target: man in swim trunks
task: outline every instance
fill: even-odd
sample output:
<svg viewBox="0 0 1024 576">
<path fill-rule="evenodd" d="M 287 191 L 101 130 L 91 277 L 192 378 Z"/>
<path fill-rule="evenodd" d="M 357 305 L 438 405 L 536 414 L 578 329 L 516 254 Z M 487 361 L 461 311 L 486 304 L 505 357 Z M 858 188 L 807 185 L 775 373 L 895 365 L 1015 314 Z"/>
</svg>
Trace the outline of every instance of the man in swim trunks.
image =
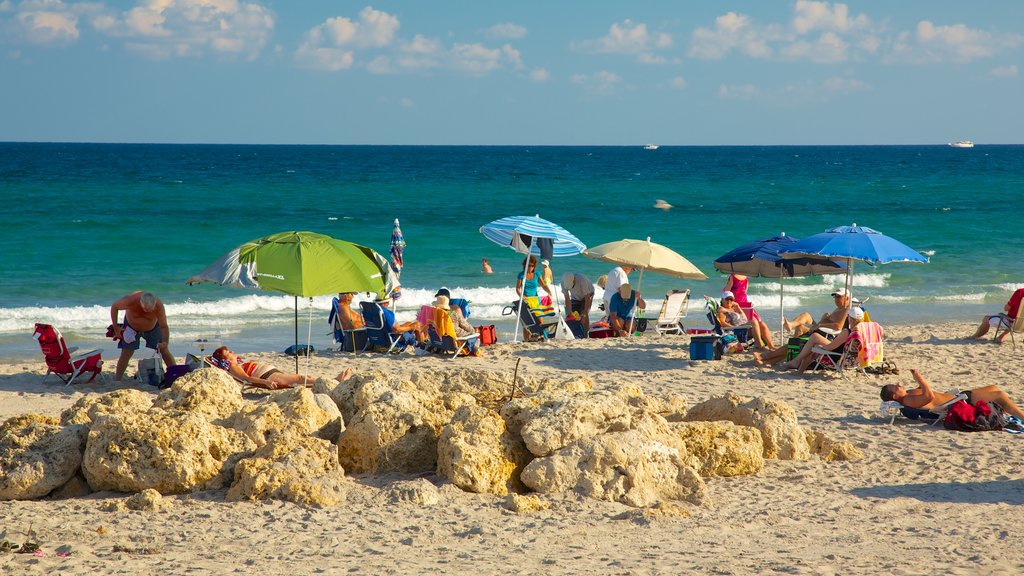
<svg viewBox="0 0 1024 576">
<path fill-rule="evenodd" d="M 911 373 L 920 386 L 915 389 L 907 391 L 900 385 L 891 384 L 882 387 L 880 394 L 882 401 L 896 401 L 907 407 L 928 410 L 942 405 L 953 399 L 956 395 L 933 391 L 930 385 L 917 370 L 911 370 Z M 991 385 L 963 392 L 967 395 L 967 402 L 972 404 L 980 400 L 999 405 L 1005 412 L 1024 420 L 1024 414 L 1007 395 L 995 385 Z"/>
<path fill-rule="evenodd" d="M 297 386 L 311 387 L 316 378 L 309 375 L 283 372 L 274 366 L 253 361 L 245 361 L 226 346 L 222 346 L 213 351 L 212 358 L 218 367 L 227 371 L 237 379 L 250 385 L 271 390 L 289 388 Z M 353 373 L 352 368 L 348 368 L 334 379 L 340 382 L 347 380 Z"/>
<path fill-rule="evenodd" d="M 119 299 L 111 305 L 110 314 L 113 330 L 112 337 L 118 341 L 118 347 L 121 351 L 115 370 L 115 381 L 121 380 L 130 360 L 140 344 L 140 338 L 145 338 L 147 347 L 159 351 L 167 367 L 177 364 L 168 348 L 169 332 L 164 305 L 156 296 L 149 292 L 135 291 Z M 123 324 L 118 320 L 119 311 L 125 311 Z"/>
<path fill-rule="evenodd" d="M 837 307 L 832 312 L 822 315 L 818 322 L 814 322 L 812 316 L 807 312 L 802 313 L 792 320 L 784 319 L 784 327 L 787 332 L 792 331 L 794 338 L 821 328 L 826 328 L 836 331 L 841 330 L 850 308 L 850 298 L 845 288 L 838 288 L 831 294 Z"/>
<path fill-rule="evenodd" d="M 1015 321 L 1017 316 L 1020 312 L 1022 300 L 1024 300 L 1024 288 L 1018 288 L 1011 296 L 1011 297 L 1004 307 L 1004 312 L 998 314 L 985 316 L 976 332 L 967 338 L 970 339 L 982 339 L 988 332 L 990 327 L 998 327 L 1001 329 L 1008 329 Z M 1007 330 L 998 337 L 997 341 L 1000 345 L 1009 333 Z"/>
</svg>

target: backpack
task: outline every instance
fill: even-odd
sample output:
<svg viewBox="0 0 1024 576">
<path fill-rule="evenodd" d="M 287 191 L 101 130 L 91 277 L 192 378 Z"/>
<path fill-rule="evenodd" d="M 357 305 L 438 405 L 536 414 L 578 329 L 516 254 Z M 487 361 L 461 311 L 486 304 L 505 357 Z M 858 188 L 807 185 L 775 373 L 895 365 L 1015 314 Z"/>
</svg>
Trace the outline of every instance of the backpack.
<svg viewBox="0 0 1024 576">
<path fill-rule="evenodd" d="M 480 326 L 476 328 L 479 335 L 479 341 L 481 345 L 489 345 L 494 344 L 497 340 L 497 335 L 495 325 L 489 325 L 487 326 Z"/>
<path fill-rule="evenodd" d="M 991 404 L 983 400 L 979 400 L 972 405 L 961 399 L 948 408 L 944 422 L 945 429 L 971 432 L 977 431 L 1002 430 L 1006 425 L 1006 419 L 1001 407 L 995 404 Z"/>
</svg>

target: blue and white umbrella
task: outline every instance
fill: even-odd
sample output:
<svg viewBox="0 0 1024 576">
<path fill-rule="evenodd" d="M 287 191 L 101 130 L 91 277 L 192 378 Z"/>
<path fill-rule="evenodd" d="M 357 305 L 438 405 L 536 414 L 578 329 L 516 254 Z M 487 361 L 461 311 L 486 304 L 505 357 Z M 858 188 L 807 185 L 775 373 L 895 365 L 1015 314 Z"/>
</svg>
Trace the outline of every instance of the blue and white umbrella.
<svg viewBox="0 0 1024 576">
<path fill-rule="evenodd" d="M 762 239 L 737 247 L 714 261 L 713 266 L 722 273 L 739 274 L 752 277 L 778 278 L 780 282 L 780 333 L 785 333 L 781 326 L 784 321 L 784 282 L 785 278 L 844 273 L 846 269 L 845 265 L 821 256 L 808 256 L 786 259 L 781 256 L 780 252 L 791 248 L 799 239 L 782 234 L 778 236 Z"/>
<path fill-rule="evenodd" d="M 587 248 L 580 240 L 563 228 L 538 216 L 511 216 L 494 221 L 481 227 L 480 231 L 485 237 L 499 245 L 508 247 L 522 254 L 530 254 L 543 258 L 574 256 L 581 253 Z"/>
<path fill-rule="evenodd" d="M 928 257 L 898 241 L 875 230 L 853 224 L 853 226 L 842 226 L 829 229 L 822 233 L 816 234 L 794 243 L 779 253 L 783 258 L 790 259 L 811 256 L 820 256 L 847 263 L 847 275 L 846 284 L 848 292 L 851 286 L 854 261 L 862 261 L 874 265 L 896 262 L 929 263 Z"/>
<path fill-rule="evenodd" d="M 400 227 L 398 218 L 395 218 L 390 244 L 391 268 L 397 274 L 399 275 L 404 265 L 403 256 L 403 250 L 406 245 Z"/>
<path fill-rule="evenodd" d="M 586 245 L 562 227 L 538 216 L 512 216 L 499 219 L 481 227 L 480 231 L 485 237 L 499 245 L 508 247 L 522 254 L 533 255 L 545 259 L 578 255 L 586 249 Z M 520 297 L 516 328 L 513 337 L 513 342 L 518 339 L 520 315 L 524 298 Z M 528 265 L 528 259 L 524 266 L 524 281 Z M 557 292 L 554 298 L 557 305 Z"/>
</svg>

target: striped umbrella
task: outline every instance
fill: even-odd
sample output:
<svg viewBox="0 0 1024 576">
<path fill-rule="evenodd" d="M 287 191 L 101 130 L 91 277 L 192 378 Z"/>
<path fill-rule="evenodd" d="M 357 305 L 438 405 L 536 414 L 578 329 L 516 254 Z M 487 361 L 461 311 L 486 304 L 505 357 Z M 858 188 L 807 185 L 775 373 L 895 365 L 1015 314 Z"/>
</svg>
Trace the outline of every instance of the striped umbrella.
<svg viewBox="0 0 1024 576">
<path fill-rule="evenodd" d="M 396 217 L 392 232 L 390 245 L 391 267 L 396 274 L 400 274 L 404 265 L 403 256 L 403 250 L 406 245 L 400 227 L 398 219 Z"/>
<path fill-rule="evenodd" d="M 572 256 L 582 253 L 587 247 L 580 240 L 563 228 L 538 216 L 513 216 L 499 219 L 481 227 L 480 231 L 485 237 L 499 245 L 508 247 L 519 253 L 537 256 L 543 259 Z M 521 296 L 516 316 L 517 322 L 513 341 L 518 340 L 519 324 L 523 300 Z M 524 265 L 524 280 L 528 263 L 528 258 Z M 554 298 L 557 305 L 557 292 Z"/>
</svg>

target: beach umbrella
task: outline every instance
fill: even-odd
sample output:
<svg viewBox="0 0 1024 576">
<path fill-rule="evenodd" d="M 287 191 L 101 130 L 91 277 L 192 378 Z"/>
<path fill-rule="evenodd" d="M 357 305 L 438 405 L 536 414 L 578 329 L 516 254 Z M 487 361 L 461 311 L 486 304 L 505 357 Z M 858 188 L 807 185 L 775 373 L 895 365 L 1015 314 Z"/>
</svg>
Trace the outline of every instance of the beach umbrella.
<svg viewBox="0 0 1024 576">
<path fill-rule="evenodd" d="M 397 286 L 391 274 L 387 260 L 370 248 L 312 232 L 290 230 L 249 241 L 229 251 L 199 273 L 188 278 L 185 282 L 190 285 L 205 282 L 239 288 L 281 292 L 295 297 L 295 344 L 298 345 L 297 297 L 309 297 L 344 292 L 373 292 L 383 297 Z M 296 355 L 296 371 L 299 360 Z"/>
<path fill-rule="evenodd" d="M 649 271 L 685 279 L 707 280 L 707 276 L 683 256 L 666 246 L 652 242 L 648 236 L 646 240 L 625 239 L 607 243 L 586 250 L 582 253 L 587 257 L 623 266 L 640 269 L 636 292 L 640 292 L 644 272 Z M 632 320 L 629 332 L 632 333 Z"/>
<path fill-rule="evenodd" d="M 778 278 L 780 282 L 780 333 L 784 333 L 784 278 L 804 277 L 818 275 L 845 273 L 845 266 L 825 257 L 810 256 L 786 259 L 778 254 L 799 240 L 782 233 L 778 236 L 762 239 L 737 247 L 714 261 L 713 266 L 723 273 L 740 274 L 750 277 Z"/>
<path fill-rule="evenodd" d="M 390 244 L 391 266 L 392 271 L 394 271 L 396 275 L 400 273 L 404 265 L 403 256 L 403 251 L 406 244 L 404 240 L 397 217 L 394 221 Z"/>
<path fill-rule="evenodd" d="M 852 287 L 852 277 L 855 260 L 875 265 L 897 262 L 928 263 L 929 259 L 917 251 L 894 239 L 868 227 L 857 226 L 854 222 L 853 226 L 842 226 L 829 229 L 824 232 L 807 237 L 792 244 L 780 252 L 780 256 L 789 259 L 811 256 L 822 256 L 831 259 L 845 261 L 847 265 L 846 287 L 849 294 Z"/>
<path fill-rule="evenodd" d="M 479 229 L 484 236 L 496 244 L 510 248 L 521 254 L 538 256 L 542 259 L 578 255 L 587 248 L 581 241 L 562 227 L 537 216 L 514 216 L 502 218 L 485 225 Z M 517 341 L 523 297 L 520 297 L 517 313 L 517 322 L 513 341 Z M 524 279 L 528 266 L 528 261 L 524 265 Z M 554 298 L 557 306 L 557 292 Z"/>
</svg>

